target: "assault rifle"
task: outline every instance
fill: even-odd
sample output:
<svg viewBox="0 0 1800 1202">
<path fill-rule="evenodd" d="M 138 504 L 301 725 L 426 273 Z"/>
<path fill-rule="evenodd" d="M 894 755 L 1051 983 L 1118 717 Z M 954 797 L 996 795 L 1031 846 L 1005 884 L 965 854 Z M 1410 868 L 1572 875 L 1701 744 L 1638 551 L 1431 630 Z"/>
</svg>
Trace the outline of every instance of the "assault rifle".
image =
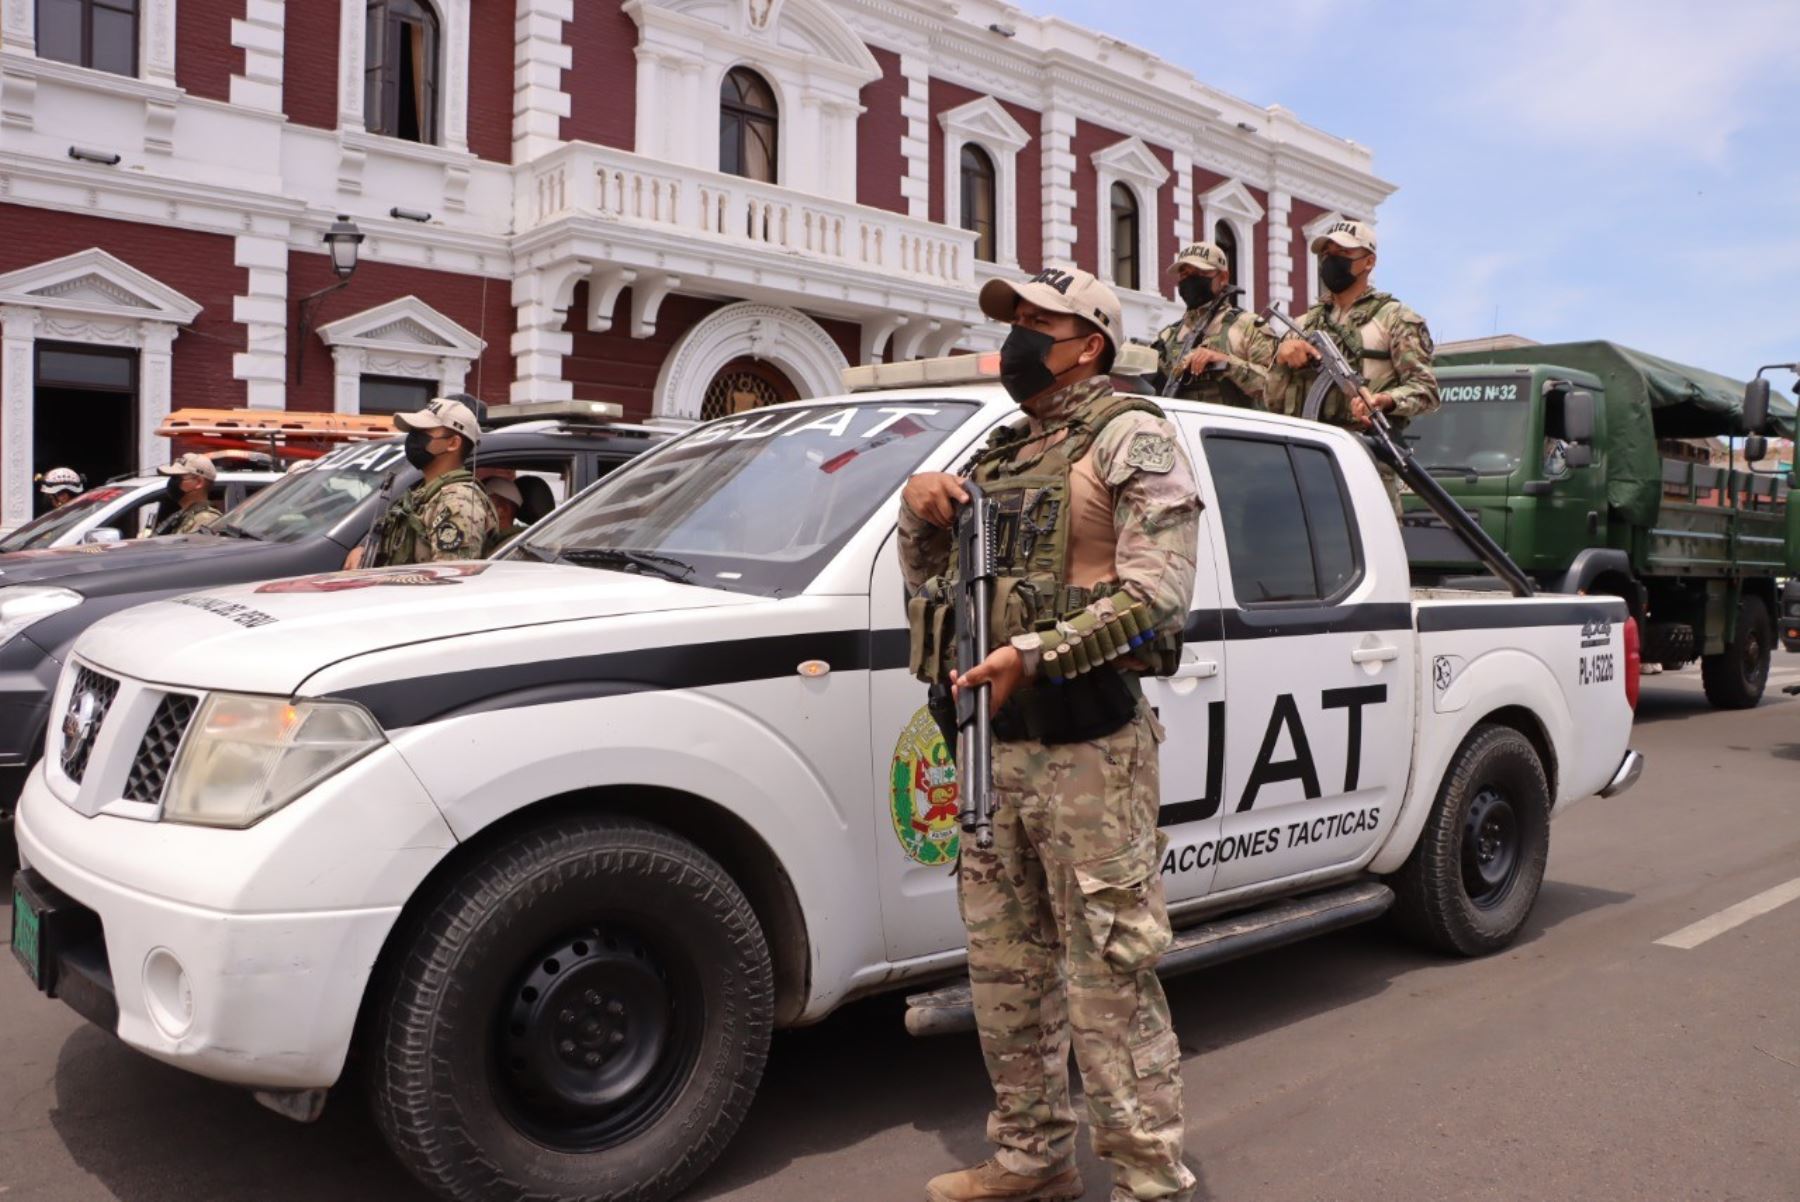
<svg viewBox="0 0 1800 1202">
<path fill-rule="evenodd" d="M 1173 397 L 1180 384 L 1190 374 L 1180 367 L 1185 363 L 1223 306 L 1242 293 L 1241 287 L 1232 286 L 1227 288 L 1214 298 L 1182 344 L 1174 362 L 1179 371 L 1172 371 L 1164 382 L 1161 395 L 1166 398 Z"/>
<path fill-rule="evenodd" d="M 381 530 L 392 501 L 392 493 L 398 474 L 397 470 L 390 470 L 383 482 L 380 490 L 374 518 L 359 547 L 358 568 L 374 566 L 371 561 L 379 547 Z"/>
<path fill-rule="evenodd" d="M 1532 582 L 1496 541 L 1447 492 L 1395 434 L 1387 418 L 1380 409 L 1370 405 L 1370 429 L 1363 440 L 1375 459 L 1388 467 L 1417 494 L 1440 520 L 1461 538 L 1490 571 L 1505 584 L 1515 596 L 1529 596 L 1535 592 Z M 1287 335 L 1305 341 L 1318 356 L 1318 372 L 1303 401 L 1302 417 L 1317 421 L 1326 398 L 1334 387 L 1350 402 L 1365 394 L 1366 382 L 1349 363 L 1336 343 L 1322 330 L 1303 330 L 1276 306 L 1271 306 L 1267 314 Z"/>
<path fill-rule="evenodd" d="M 958 567 L 958 581 L 953 603 L 957 675 L 962 677 L 985 660 L 995 573 L 993 547 L 995 510 L 981 488 L 973 482 L 963 482 L 969 500 L 958 507 L 953 525 Z M 973 835 L 978 849 L 992 846 L 992 773 L 991 686 L 985 685 L 959 689 L 955 709 L 960 826 L 965 834 Z"/>
</svg>

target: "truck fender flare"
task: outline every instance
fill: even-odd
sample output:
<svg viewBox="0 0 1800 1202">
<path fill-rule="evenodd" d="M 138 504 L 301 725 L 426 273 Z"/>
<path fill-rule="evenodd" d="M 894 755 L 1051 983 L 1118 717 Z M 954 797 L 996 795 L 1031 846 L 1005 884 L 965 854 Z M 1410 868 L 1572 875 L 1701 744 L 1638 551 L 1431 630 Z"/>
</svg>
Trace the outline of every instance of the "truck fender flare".
<svg viewBox="0 0 1800 1202">
<path fill-rule="evenodd" d="M 1641 594 L 1642 586 L 1638 583 L 1628 553 L 1617 548 L 1589 547 L 1579 552 L 1565 573 L 1556 579 L 1549 591 L 1565 594 L 1580 594 L 1588 591 L 1595 581 L 1606 575 L 1619 575 L 1631 581 L 1635 593 Z M 1634 615 L 1642 612 L 1641 596 L 1626 598 Z"/>
</svg>

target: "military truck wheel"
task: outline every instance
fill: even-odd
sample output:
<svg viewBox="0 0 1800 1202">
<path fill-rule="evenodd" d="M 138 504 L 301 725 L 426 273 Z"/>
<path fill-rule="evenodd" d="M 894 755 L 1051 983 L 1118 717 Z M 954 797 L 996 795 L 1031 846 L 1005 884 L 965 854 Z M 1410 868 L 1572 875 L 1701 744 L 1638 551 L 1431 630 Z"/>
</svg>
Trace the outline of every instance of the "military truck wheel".
<svg viewBox="0 0 1800 1202">
<path fill-rule="evenodd" d="M 1705 695 L 1714 708 L 1742 709 L 1755 707 L 1762 698 L 1769 676 L 1774 638 L 1772 621 L 1765 602 L 1757 596 L 1745 596 L 1740 603 L 1735 637 L 1722 654 L 1705 656 L 1702 661 L 1702 676 Z"/>
<path fill-rule="evenodd" d="M 1509 727 L 1484 725 L 1473 731 L 1451 762 L 1432 811 L 1408 860 L 1389 881 L 1396 891 L 1395 921 L 1404 933 L 1431 948 L 1465 956 L 1487 954 L 1510 945 L 1528 917 L 1541 886 L 1548 854 L 1551 800 L 1545 773 L 1535 748 L 1523 735 Z"/>
<path fill-rule="evenodd" d="M 376 1119 L 397 1156 L 426 1186 L 466 1202 L 656 1201 L 678 1193 L 702 1173 L 728 1144 L 750 1106 L 764 1068 L 773 1020 L 773 969 L 760 925 L 743 894 L 715 859 L 663 828 L 623 818 L 566 819 L 523 831 L 472 864 L 398 937 L 405 940 L 376 987 L 371 1092 Z"/>
</svg>

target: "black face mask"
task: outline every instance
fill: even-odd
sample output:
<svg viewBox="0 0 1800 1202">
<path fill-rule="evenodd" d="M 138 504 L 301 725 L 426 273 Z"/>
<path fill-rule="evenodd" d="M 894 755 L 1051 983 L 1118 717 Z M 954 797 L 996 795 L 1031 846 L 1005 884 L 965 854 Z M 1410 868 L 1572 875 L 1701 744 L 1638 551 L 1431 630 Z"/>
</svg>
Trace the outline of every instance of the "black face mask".
<svg viewBox="0 0 1800 1202">
<path fill-rule="evenodd" d="M 164 488 L 166 501 L 171 504 L 178 504 L 183 496 L 182 485 L 184 477 L 172 476 L 166 482 Z"/>
<path fill-rule="evenodd" d="M 1065 339 L 1054 339 L 1049 334 L 1014 325 L 1000 349 L 1000 377 L 1004 388 L 1015 401 L 1021 404 L 1053 387 L 1059 377 L 1047 367 L 1046 360 L 1051 348 L 1062 342 L 1082 340 L 1085 336 L 1079 335 Z"/>
<path fill-rule="evenodd" d="M 404 445 L 404 453 L 407 460 L 412 466 L 423 471 L 436 456 L 428 447 L 432 436 L 428 431 L 414 430 L 407 434 Z"/>
<path fill-rule="evenodd" d="M 1211 279 L 1203 275 L 1193 275 L 1180 280 L 1177 286 L 1178 292 L 1187 309 L 1196 309 L 1209 302 L 1214 298 L 1215 294 Z"/>
<path fill-rule="evenodd" d="M 1321 258 L 1319 268 L 1321 282 L 1326 289 L 1334 293 L 1340 293 L 1349 289 L 1356 280 L 1352 260 L 1343 256 L 1327 254 Z"/>
</svg>

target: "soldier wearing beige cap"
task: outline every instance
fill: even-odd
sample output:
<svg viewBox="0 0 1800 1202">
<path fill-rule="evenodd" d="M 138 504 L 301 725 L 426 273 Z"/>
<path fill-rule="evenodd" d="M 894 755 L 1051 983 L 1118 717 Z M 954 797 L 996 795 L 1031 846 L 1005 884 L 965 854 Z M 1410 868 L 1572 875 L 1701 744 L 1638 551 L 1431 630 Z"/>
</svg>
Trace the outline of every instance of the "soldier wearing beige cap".
<svg viewBox="0 0 1800 1202">
<path fill-rule="evenodd" d="M 499 546 L 527 528 L 516 518 L 523 503 L 521 491 L 513 479 L 498 475 L 485 478 L 481 481 L 482 487 L 496 513 L 496 528 L 489 538 L 483 556 L 490 556 Z"/>
<path fill-rule="evenodd" d="M 1012 326 L 1001 352 L 1001 381 L 1024 415 L 999 430 L 966 469 L 1002 513 L 1015 514 L 1020 536 L 998 539 L 995 651 L 960 679 L 928 630 L 941 630 L 956 583 L 949 527 L 958 502 L 969 498 L 962 478 L 925 472 L 907 482 L 900 514 L 900 553 L 918 676 L 939 688 L 993 686 L 993 845 L 961 841 L 958 879 L 977 1029 L 996 1100 L 987 1128 L 996 1155 L 979 1166 L 938 1176 L 925 1187 L 929 1202 L 1019 1202 L 1082 1197 L 1067 1065 L 1072 1043 L 1081 1073 L 1095 1149 L 1113 1171 L 1112 1199 L 1175 1198 L 1190 1192 L 1196 1180 L 1182 1160 L 1180 1052 L 1154 965 L 1169 941 L 1157 836 L 1159 723 L 1143 701 L 1141 675 L 1174 671 L 1194 579 L 1200 506 L 1192 471 L 1173 426 L 1153 400 L 1116 394 L 1107 372 L 1124 335 L 1118 297 L 1086 271 L 1053 267 L 1027 282 L 989 281 L 979 295 L 983 313 Z"/>
<path fill-rule="evenodd" d="M 1177 282 L 1177 294 L 1186 311 L 1180 320 L 1162 329 L 1153 344 L 1159 359 L 1159 372 L 1148 382 L 1162 395 L 1242 407 L 1261 407 L 1267 372 L 1273 361 L 1275 343 L 1260 316 L 1237 308 L 1226 299 L 1231 283 L 1228 258 L 1217 245 L 1199 241 L 1182 248 L 1171 267 Z"/>
<path fill-rule="evenodd" d="M 374 553 L 365 564 L 360 545 L 347 556 L 345 567 L 407 565 L 437 561 L 481 558 L 498 523 L 493 506 L 467 466 L 481 435 L 475 412 L 460 400 L 439 396 L 419 411 L 394 415 L 395 428 L 406 432 L 406 460 L 423 472 L 423 478 L 385 512 L 372 535 Z"/>
<path fill-rule="evenodd" d="M 166 485 L 168 496 L 166 504 L 174 507 L 154 526 L 153 535 L 180 535 L 208 531 L 222 520 L 224 514 L 211 503 L 210 488 L 217 476 L 216 467 L 209 458 L 199 454 L 187 453 L 157 470 L 169 478 Z"/>
<path fill-rule="evenodd" d="M 1333 389 L 1319 418 L 1332 424 L 1366 428 L 1370 406 L 1386 411 L 1397 432 L 1412 418 L 1436 410 L 1440 402 L 1432 361 L 1434 346 L 1424 318 L 1389 294 L 1373 290 L 1370 279 L 1377 259 L 1374 229 L 1362 221 L 1341 220 L 1313 239 L 1310 250 L 1319 257 L 1319 279 L 1328 296 L 1311 307 L 1298 322 L 1303 329 L 1324 329 L 1367 382 L 1366 395 L 1351 402 Z M 1301 339 L 1289 337 L 1276 350 L 1276 365 L 1269 375 L 1268 408 L 1297 415 L 1316 370 L 1317 353 Z M 1383 478 L 1398 507 L 1398 489 L 1390 471 L 1383 467 Z"/>
</svg>

